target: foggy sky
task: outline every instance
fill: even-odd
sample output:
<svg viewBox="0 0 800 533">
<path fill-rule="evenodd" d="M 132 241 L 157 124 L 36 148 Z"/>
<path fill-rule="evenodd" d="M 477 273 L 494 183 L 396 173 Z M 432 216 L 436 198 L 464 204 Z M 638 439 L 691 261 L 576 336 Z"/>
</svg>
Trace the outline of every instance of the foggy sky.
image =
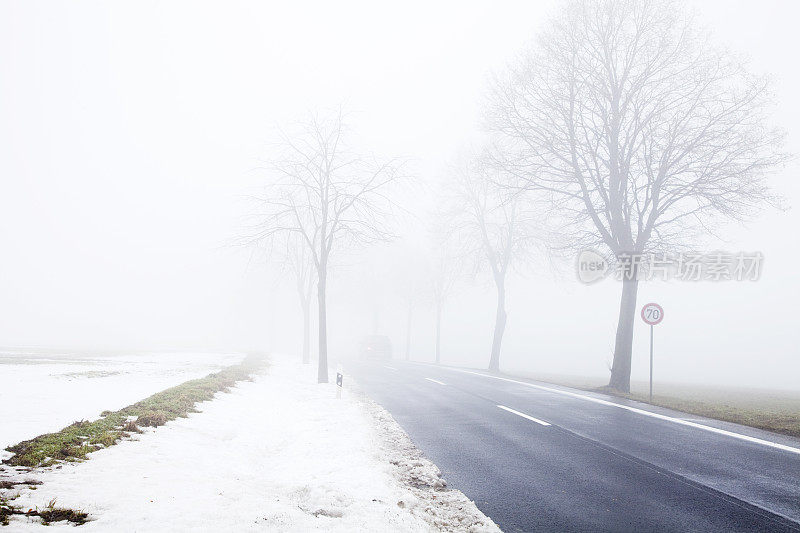
<svg viewBox="0 0 800 533">
<path fill-rule="evenodd" d="M 479 136 L 481 105 L 488 75 L 518 54 L 559 2 L 336 3 L 192 2 L 0 2 L 0 346 L 39 346 L 63 348 L 230 350 L 265 349 L 299 351 L 300 313 L 290 282 L 283 283 L 256 257 L 227 245 L 240 230 L 247 205 L 242 198 L 266 179 L 253 169 L 267 153 L 276 126 L 314 109 L 346 105 L 361 145 L 378 153 L 409 158 L 409 167 L 422 183 L 436 182 L 461 145 Z M 665 308 L 665 321 L 655 329 L 657 378 L 798 388 L 800 340 L 794 308 L 800 294 L 797 209 L 767 212 L 748 227 L 731 225 L 710 249 L 763 252 L 766 261 L 759 282 L 641 283 L 638 304 L 656 300 Z M 501 365 L 507 369 L 603 375 L 612 356 L 620 287 L 611 279 L 590 287 L 577 283 L 570 263 L 555 270 L 544 260 L 509 282 L 509 319 Z M 773 75 L 776 104 L 774 121 L 788 131 L 787 150 L 800 154 L 800 68 L 795 56 L 800 44 L 795 25 L 800 8 L 795 2 L 698 1 L 690 3 L 718 41 L 750 57 L 753 72 Z M 332 356 L 343 355 L 360 335 L 372 333 L 377 310 L 380 332 L 391 335 L 397 355 L 402 353 L 405 310 L 396 291 L 377 280 L 378 290 L 364 291 L 363 264 L 372 262 L 388 273 L 402 256 L 397 245 L 351 257 L 333 276 L 329 298 Z M 488 362 L 494 311 L 492 286 L 482 281 L 463 283 L 444 309 L 443 361 L 483 366 Z M 433 360 L 432 304 L 422 301 L 415 316 L 412 356 L 420 360 Z M 800 205 L 796 160 L 770 180 L 789 206 Z M 636 319 L 633 360 L 633 379 L 646 376 L 647 328 Z M 421 225 L 408 220 L 397 230 L 411 242 L 422 237 Z M 426 198 L 416 208 L 431 206 L 436 199 Z"/>
</svg>

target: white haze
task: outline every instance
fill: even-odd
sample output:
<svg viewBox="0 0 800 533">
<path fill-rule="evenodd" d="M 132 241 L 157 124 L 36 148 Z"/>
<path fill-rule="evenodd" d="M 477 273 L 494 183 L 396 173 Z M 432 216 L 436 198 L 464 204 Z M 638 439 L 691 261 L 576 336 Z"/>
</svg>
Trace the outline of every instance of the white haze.
<svg viewBox="0 0 800 533">
<path fill-rule="evenodd" d="M 345 105 L 362 145 L 378 153 L 409 157 L 409 168 L 423 184 L 435 182 L 462 145 L 479 135 L 481 103 L 488 75 L 515 56 L 557 6 L 557 2 L 293 2 L 35 2 L 2 0 L 0 12 L 0 346 L 66 349 L 300 351 L 301 316 L 291 281 L 270 272 L 259 257 L 229 245 L 240 232 L 249 205 L 242 197 L 256 190 L 265 177 L 254 169 L 267 153 L 277 125 L 303 116 L 308 110 Z M 659 301 L 667 317 L 656 329 L 656 379 L 798 389 L 800 332 L 795 311 L 800 294 L 797 209 L 767 212 L 748 227 L 728 226 L 719 249 L 763 252 L 766 261 L 759 282 L 642 283 L 638 302 Z M 501 361 L 504 369 L 604 376 L 611 359 L 619 301 L 619 284 L 610 280 L 588 287 L 577 282 L 569 264 L 553 266 L 545 259 L 510 282 L 508 327 Z M 699 19 L 725 45 L 750 57 L 752 71 L 773 75 L 777 105 L 774 121 L 788 131 L 787 150 L 800 154 L 800 66 L 797 61 L 799 5 L 793 2 L 695 1 Z M 348 355 L 357 337 L 377 330 L 392 337 L 397 357 L 403 354 L 405 308 L 391 277 L 408 244 L 422 235 L 418 222 L 403 221 L 404 242 L 350 256 L 333 275 L 328 299 L 332 357 Z M 493 287 L 480 280 L 461 283 L 443 311 L 443 362 L 486 366 L 494 317 Z M 429 361 L 433 358 L 433 304 L 423 301 L 415 314 L 411 357 Z M 796 160 L 771 180 L 790 207 L 800 205 Z M 633 379 L 647 375 L 647 329 L 637 320 L 634 343 Z M 427 208 L 436 201 L 426 197 L 410 208 Z"/>
</svg>

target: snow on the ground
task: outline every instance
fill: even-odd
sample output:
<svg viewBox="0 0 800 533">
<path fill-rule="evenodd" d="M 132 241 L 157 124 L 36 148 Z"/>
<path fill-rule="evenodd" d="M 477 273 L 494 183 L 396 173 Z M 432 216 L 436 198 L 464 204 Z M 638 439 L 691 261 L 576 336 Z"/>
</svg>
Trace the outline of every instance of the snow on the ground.
<svg viewBox="0 0 800 533">
<path fill-rule="evenodd" d="M 87 356 L 76 354 L 46 354 L 10 352 L 0 352 L 0 450 L 10 445 L 42 434 L 59 430 L 77 420 L 94 420 L 104 410 L 117 410 L 159 391 L 191 379 L 204 376 L 221 368 L 239 362 L 244 354 L 168 353 L 153 353 L 101 356 Z M 0 459 L 5 452 L 0 451 Z"/>
<path fill-rule="evenodd" d="M 94 520 L 80 527 L 80 531 L 414 531 L 499 531 L 461 492 L 445 488 L 436 467 L 422 456 L 390 416 L 373 402 L 345 388 L 342 399 L 336 399 L 336 386 L 315 384 L 316 369 L 283 357 L 273 357 L 266 373 L 200 405 L 201 411 L 109 448 L 92 454 L 87 462 L 23 474 L 45 482 L 34 491 L 24 489 L 13 503 L 25 508 L 44 507 L 51 498 L 57 498 L 57 506 L 88 511 Z M 30 531 L 43 527 L 26 518 L 16 519 L 6 530 Z M 49 528 L 69 528 L 74 526 L 55 524 Z"/>
</svg>

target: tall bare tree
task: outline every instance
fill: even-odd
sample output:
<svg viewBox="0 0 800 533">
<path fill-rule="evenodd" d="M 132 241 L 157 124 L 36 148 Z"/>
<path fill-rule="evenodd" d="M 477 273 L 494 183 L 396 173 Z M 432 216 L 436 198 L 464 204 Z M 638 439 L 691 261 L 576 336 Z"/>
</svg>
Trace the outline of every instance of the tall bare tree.
<svg viewBox="0 0 800 533">
<path fill-rule="evenodd" d="M 668 0 L 576 0 L 570 4 L 536 43 L 492 85 L 487 124 L 498 135 L 507 171 L 548 197 L 567 240 L 576 249 L 600 245 L 619 260 L 625 255 L 670 251 L 690 243 L 690 239 L 716 230 L 715 223 L 722 218 L 743 219 L 771 200 L 764 176 L 785 158 L 780 149 L 782 134 L 765 126 L 769 104 L 767 80 L 750 75 L 736 57 L 711 45 L 682 14 L 682 5 Z M 610 387 L 629 392 L 632 341 L 637 289 L 637 267 L 635 262 L 625 267 Z"/>
<path fill-rule="evenodd" d="M 448 190 L 449 202 L 448 221 L 450 237 L 457 245 L 462 260 L 472 263 L 477 271 L 488 267 L 495 285 L 497 297 L 496 315 L 488 369 L 493 372 L 499 372 L 501 345 L 507 322 L 506 299 L 506 281 L 508 273 L 516 266 L 524 264 L 534 246 L 538 225 L 534 218 L 530 200 L 517 190 L 499 185 L 502 171 L 487 163 L 484 156 L 464 156 L 453 168 Z"/>
<path fill-rule="evenodd" d="M 327 356 L 327 318 L 326 295 L 328 276 L 332 256 L 337 249 L 356 244 L 391 238 L 388 228 L 394 205 L 389 195 L 389 188 L 400 178 L 399 165 L 396 160 L 381 161 L 355 153 L 346 144 L 346 128 L 341 113 L 331 116 L 323 117 L 314 115 L 308 121 L 297 126 L 297 132 L 291 134 L 283 133 L 281 142 L 268 166 L 274 179 L 261 199 L 263 210 L 256 235 L 256 240 L 266 240 L 289 234 L 297 236 L 294 242 L 306 248 L 312 260 L 317 287 L 319 340 L 318 382 L 328 382 Z"/>
<path fill-rule="evenodd" d="M 445 303 L 452 293 L 456 282 L 462 274 L 462 266 L 459 262 L 452 242 L 445 231 L 438 229 L 434 236 L 435 249 L 431 255 L 430 268 L 430 290 L 435 309 L 435 364 L 441 364 L 441 334 L 442 314 Z M 447 215 L 442 211 L 437 214 L 437 221 L 441 225 Z"/>
<path fill-rule="evenodd" d="M 302 361 L 304 365 L 310 363 L 311 323 L 311 307 L 315 276 L 315 266 L 312 255 L 308 247 L 302 242 L 298 241 L 299 237 L 295 232 L 287 235 L 285 252 L 286 264 L 295 276 L 296 288 L 303 318 Z"/>
<path fill-rule="evenodd" d="M 264 239 L 260 234 L 262 229 L 259 222 L 256 227 L 248 226 L 242 234 L 238 236 L 232 241 L 232 245 L 248 247 L 252 249 L 251 260 L 254 255 L 265 253 L 268 265 L 278 267 L 282 274 L 289 274 L 294 278 L 295 288 L 303 317 L 302 354 L 302 361 L 304 365 L 310 363 L 311 306 L 315 276 L 313 260 L 306 246 L 296 240 L 300 237 L 293 233 L 275 235 L 268 239 Z M 263 198 L 257 197 L 250 197 L 259 204 L 263 203 Z M 272 327 L 273 317 L 270 317 L 270 330 Z M 255 215 L 260 221 L 263 216 Z M 274 294 L 275 287 L 273 285 L 272 290 Z M 275 295 L 271 293 L 270 298 Z M 275 340 L 271 338 L 271 343 Z"/>
<path fill-rule="evenodd" d="M 420 276 L 411 271 L 411 275 L 401 280 L 401 284 L 398 288 L 400 301 L 405 307 L 405 327 L 404 350 L 404 357 L 407 362 L 411 359 L 412 334 L 414 314 L 416 309 L 420 302 L 422 285 Z"/>
<path fill-rule="evenodd" d="M 424 248 L 415 243 L 405 242 L 397 249 L 391 270 L 391 276 L 393 280 L 394 294 L 398 304 L 404 307 L 405 321 L 404 358 L 410 361 L 411 354 L 413 321 L 415 313 L 420 304 L 422 299 L 426 297 L 428 267 L 426 254 Z"/>
</svg>

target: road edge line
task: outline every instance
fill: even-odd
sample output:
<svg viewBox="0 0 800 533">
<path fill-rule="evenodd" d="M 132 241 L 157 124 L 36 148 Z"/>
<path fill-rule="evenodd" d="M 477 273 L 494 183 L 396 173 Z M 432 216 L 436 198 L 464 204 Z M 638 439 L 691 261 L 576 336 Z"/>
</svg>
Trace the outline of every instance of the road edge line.
<svg viewBox="0 0 800 533">
<path fill-rule="evenodd" d="M 604 405 L 615 407 L 646 416 L 718 434 L 727 436 L 800 455 L 800 448 L 782 444 L 702 424 L 696 423 L 638 408 L 572 392 L 522 381 L 471 371 L 454 368 L 447 368 L 450 370 L 504 381 L 527 386 L 546 391 L 573 397 Z"/>
</svg>

